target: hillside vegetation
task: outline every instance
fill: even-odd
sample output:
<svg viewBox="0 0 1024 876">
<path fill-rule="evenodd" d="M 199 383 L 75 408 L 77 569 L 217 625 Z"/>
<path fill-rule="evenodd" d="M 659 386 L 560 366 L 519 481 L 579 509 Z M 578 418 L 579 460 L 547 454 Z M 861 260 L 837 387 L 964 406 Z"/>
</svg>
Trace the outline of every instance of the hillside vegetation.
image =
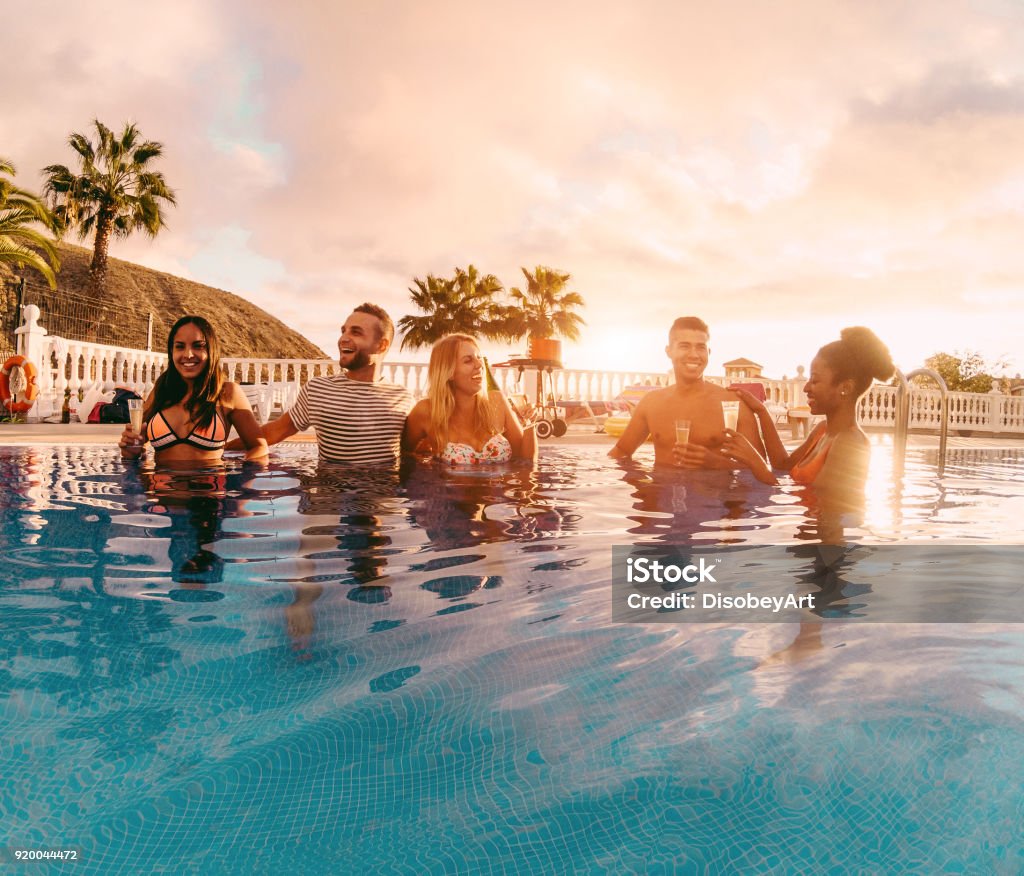
<svg viewBox="0 0 1024 876">
<path fill-rule="evenodd" d="M 259 307 L 232 293 L 114 258 L 109 261 L 109 300 L 101 307 L 83 303 L 86 290 L 91 250 L 62 242 L 59 246 L 61 265 L 56 293 L 50 291 L 40 275 L 30 270 L 19 272 L 29 284 L 25 303 L 37 303 L 43 312 L 41 323 L 53 334 L 132 346 L 144 346 L 148 313 L 154 313 L 153 349 L 164 350 L 168 328 L 180 317 L 187 314 L 202 315 L 212 323 L 221 341 L 222 355 L 236 357 L 330 359 L 320 348 Z M 0 279 L 5 287 L 0 309 L 6 305 L 10 311 L 17 277 L 0 265 Z M 9 327 L 13 312 L 2 314 Z"/>
</svg>

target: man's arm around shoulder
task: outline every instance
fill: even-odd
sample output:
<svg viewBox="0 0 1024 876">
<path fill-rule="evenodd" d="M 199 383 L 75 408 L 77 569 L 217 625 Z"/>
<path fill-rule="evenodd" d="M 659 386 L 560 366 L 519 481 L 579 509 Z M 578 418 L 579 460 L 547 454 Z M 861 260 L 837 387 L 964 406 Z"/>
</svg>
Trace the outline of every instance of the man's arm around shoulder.
<svg viewBox="0 0 1024 876">
<path fill-rule="evenodd" d="M 286 412 L 276 419 L 262 426 L 261 431 L 268 446 L 272 446 L 296 434 L 298 430 L 292 421 L 290 414 Z M 241 439 L 236 437 L 225 446 L 225 450 L 238 450 L 245 449 Z"/>
</svg>

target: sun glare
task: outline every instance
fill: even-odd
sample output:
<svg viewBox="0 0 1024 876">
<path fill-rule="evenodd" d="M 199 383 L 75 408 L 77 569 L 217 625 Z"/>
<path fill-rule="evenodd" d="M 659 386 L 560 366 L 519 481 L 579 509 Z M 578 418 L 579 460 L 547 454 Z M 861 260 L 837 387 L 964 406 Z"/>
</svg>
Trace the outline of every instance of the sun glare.
<svg viewBox="0 0 1024 876">
<path fill-rule="evenodd" d="M 762 376 L 771 379 L 794 378 L 801 367 L 805 372 L 819 347 L 838 338 L 843 327 L 862 325 L 874 331 L 890 351 L 895 365 L 905 372 L 921 367 L 928 357 L 938 352 L 978 351 L 999 374 L 998 360 L 1005 357 L 1011 372 L 1022 368 L 1011 355 L 1016 349 L 1011 335 L 1013 320 L 994 319 L 986 313 L 963 315 L 950 310 L 912 311 L 895 307 L 891 309 L 851 310 L 842 313 L 808 312 L 792 319 L 775 312 L 769 316 L 750 313 L 744 318 L 714 319 L 713 314 L 706 314 L 711 326 L 710 358 L 706 373 L 713 378 L 724 375 L 723 362 L 745 357 L 763 366 Z M 665 352 L 669 322 L 656 322 L 639 314 L 609 325 L 609 314 L 591 313 L 579 342 L 563 341 L 563 366 L 572 370 L 667 374 L 671 367 Z M 485 350 L 495 361 L 525 354 L 525 341 L 513 349 L 504 347 Z M 682 308 L 679 312 L 699 310 L 698 306 Z"/>
<path fill-rule="evenodd" d="M 893 493 L 894 485 L 894 448 L 891 434 L 873 436 L 871 440 L 871 455 L 868 479 L 865 486 L 866 506 L 864 525 L 867 529 L 891 532 L 897 527 L 900 521 L 896 519 L 897 509 L 902 506 L 897 502 Z"/>
<path fill-rule="evenodd" d="M 611 371 L 627 371 L 663 374 L 669 370 L 670 364 L 664 352 L 665 342 L 662 330 L 652 329 L 628 329 L 620 331 L 589 331 L 581 343 L 566 346 L 563 358 L 566 368 Z"/>
</svg>

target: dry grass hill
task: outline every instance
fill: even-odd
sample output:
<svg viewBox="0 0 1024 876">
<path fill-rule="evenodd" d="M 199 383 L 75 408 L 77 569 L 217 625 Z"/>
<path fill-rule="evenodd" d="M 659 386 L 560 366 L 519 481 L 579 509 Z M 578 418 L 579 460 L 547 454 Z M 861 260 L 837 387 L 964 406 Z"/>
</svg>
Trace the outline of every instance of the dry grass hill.
<svg viewBox="0 0 1024 876">
<path fill-rule="evenodd" d="M 58 275 L 58 291 L 54 294 L 34 270 L 22 272 L 28 283 L 26 303 L 37 303 L 43 312 L 41 322 L 52 334 L 133 346 L 144 346 L 149 312 L 154 314 L 153 349 L 164 350 L 168 328 L 183 314 L 203 315 L 217 330 L 224 356 L 272 358 L 330 358 L 319 347 L 257 306 L 232 293 L 113 258 L 109 260 L 108 280 L 109 300 L 101 305 L 84 302 L 91 250 L 65 243 L 60 243 L 61 269 Z M 8 302 L 17 279 L 0 265 L 0 283 L 6 279 L 4 300 Z"/>
</svg>

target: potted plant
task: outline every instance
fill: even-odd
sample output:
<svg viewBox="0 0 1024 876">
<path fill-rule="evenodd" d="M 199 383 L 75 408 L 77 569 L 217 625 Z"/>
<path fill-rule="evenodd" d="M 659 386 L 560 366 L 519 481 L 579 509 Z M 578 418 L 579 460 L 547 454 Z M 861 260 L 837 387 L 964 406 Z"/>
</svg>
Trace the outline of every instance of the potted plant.
<svg viewBox="0 0 1024 876">
<path fill-rule="evenodd" d="M 585 321 L 575 310 L 585 304 L 579 293 L 565 291 L 572 275 L 538 265 L 532 273 L 522 268 L 526 283 L 526 289 L 512 288 L 509 293 L 512 303 L 509 309 L 510 334 L 528 337 L 528 354 L 530 359 L 561 363 L 561 342 L 557 336 L 577 341 Z"/>
</svg>

